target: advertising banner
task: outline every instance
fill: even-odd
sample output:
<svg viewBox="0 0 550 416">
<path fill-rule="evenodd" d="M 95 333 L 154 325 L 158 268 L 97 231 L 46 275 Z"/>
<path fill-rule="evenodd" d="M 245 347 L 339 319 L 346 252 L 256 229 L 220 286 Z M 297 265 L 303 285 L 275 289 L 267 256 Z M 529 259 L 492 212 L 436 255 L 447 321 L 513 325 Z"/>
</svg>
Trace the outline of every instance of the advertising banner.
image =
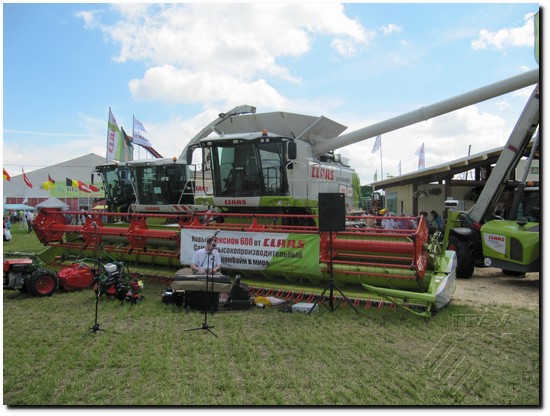
<svg viewBox="0 0 550 416">
<path fill-rule="evenodd" d="M 223 268 L 237 270 L 248 270 L 252 271 L 271 270 L 281 273 L 312 275 L 318 276 L 320 272 L 319 263 L 319 235 L 314 234 L 247 232 L 221 230 L 217 235 L 217 248 L 222 260 Z M 182 264 L 189 265 L 194 252 L 206 246 L 206 240 L 213 235 L 212 230 L 193 230 L 183 228 L 181 232 L 181 247 L 180 260 Z"/>
</svg>

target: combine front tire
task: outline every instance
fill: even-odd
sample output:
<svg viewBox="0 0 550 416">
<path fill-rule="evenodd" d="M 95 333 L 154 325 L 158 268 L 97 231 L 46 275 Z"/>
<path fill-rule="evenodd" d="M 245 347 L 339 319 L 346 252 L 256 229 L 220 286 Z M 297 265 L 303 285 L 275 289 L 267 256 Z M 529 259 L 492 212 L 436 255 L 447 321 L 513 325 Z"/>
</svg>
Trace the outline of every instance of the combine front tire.
<svg viewBox="0 0 550 416">
<path fill-rule="evenodd" d="M 28 288 L 30 293 L 35 296 L 51 296 L 56 291 L 58 284 L 58 279 L 55 273 L 51 271 L 45 270 L 36 270 L 32 275 L 29 281 Z"/>
<path fill-rule="evenodd" d="M 454 244 L 457 257 L 457 266 L 456 270 L 457 278 L 470 278 L 474 271 L 475 263 L 474 248 L 472 242 L 466 239 L 456 239 L 455 244 Z"/>
</svg>

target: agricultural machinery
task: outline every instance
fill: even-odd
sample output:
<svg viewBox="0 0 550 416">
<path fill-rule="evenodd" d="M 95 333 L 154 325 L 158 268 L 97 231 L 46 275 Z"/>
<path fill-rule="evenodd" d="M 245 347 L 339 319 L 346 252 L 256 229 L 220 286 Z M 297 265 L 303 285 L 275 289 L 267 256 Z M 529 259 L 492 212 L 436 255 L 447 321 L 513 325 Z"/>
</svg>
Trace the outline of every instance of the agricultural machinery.
<svg viewBox="0 0 550 416">
<path fill-rule="evenodd" d="M 360 190 L 358 174 L 333 150 L 538 83 L 538 69 L 458 96 L 347 134 L 341 134 L 346 127 L 327 118 L 281 112 L 256 114 L 254 107 L 242 106 L 227 114 L 222 114 L 189 142 L 177 160 L 136 161 L 102 168 L 107 189 L 111 178 L 124 172 L 135 192 L 127 212 L 100 213 L 88 212 L 84 225 L 68 225 L 65 216 L 73 213 L 50 209 L 42 209 L 35 219 L 35 232 L 40 241 L 51 248 L 41 253 L 45 259 L 64 254 L 90 255 L 99 244 L 124 261 L 176 267 L 190 264 L 192 253 L 203 246 L 208 236 L 218 228 L 218 245 L 225 275 L 241 274 L 245 279 L 260 279 L 265 285 L 280 278 L 292 287 L 323 283 L 333 278 L 338 283 L 352 285 L 403 306 L 414 305 L 435 311 L 448 303 L 454 290 L 457 258 L 455 252 L 446 249 L 447 241 L 430 238 L 423 218 L 399 217 L 394 219 L 415 225 L 407 229 L 385 230 L 350 226 L 340 231 L 327 233 L 319 230 L 319 193 L 340 194 L 345 200 L 344 216 L 359 204 Z M 195 151 L 200 153 L 202 163 L 200 171 L 191 169 Z"/>
<path fill-rule="evenodd" d="M 4 270 L 4 289 L 17 290 L 35 296 L 52 296 L 57 290 L 72 291 L 84 289 L 95 288 L 108 295 L 112 295 L 122 300 L 139 301 L 144 283 L 136 279 L 131 279 L 128 267 L 123 262 L 113 261 L 103 264 L 100 259 L 82 258 L 57 272 L 47 269 L 37 254 L 23 253 L 8 253 L 3 260 Z"/>
<path fill-rule="evenodd" d="M 526 189 L 527 173 L 538 149 L 539 103 L 539 85 L 533 91 L 522 113 L 474 206 L 467 212 L 451 211 L 447 219 L 446 236 L 450 248 L 456 252 L 458 260 L 457 277 L 462 278 L 471 277 L 475 266 L 480 266 L 501 268 L 506 274 L 519 275 L 540 270 L 539 217 L 540 196 L 538 188 Z M 516 168 L 520 159 L 526 154 L 529 144 L 532 144 L 523 177 L 516 190 L 514 200 L 505 218 L 492 219 L 496 205 L 510 175 L 512 170 Z"/>
<path fill-rule="evenodd" d="M 66 291 L 71 291 L 89 288 L 94 288 L 98 291 L 104 294 L 113 296 L 120 300 L 128 300 L 134 303 L 140 300 L 143 287 L 143 282 L 137 279 L 131 279 L 129 268 L 125 263 L 114 260 L 104 263 L 101 259 L 93 258 L 82 258 L 59 271 L 58 275 L 60 288 Z"/>
<path fill-rule="evenodd" d="M 3 263 L 4 281 L 3 288 L 10 290 L 18 290 L 24 293 L 28 293 L 34 296 L 51 296 L 56 290 L 58 286 L 58 278 L 56 273 L 50 270 L 45 269 L 42 261 L 36 254 L 22 253 L 11 253 L 4 256 Z"/>
</svg>

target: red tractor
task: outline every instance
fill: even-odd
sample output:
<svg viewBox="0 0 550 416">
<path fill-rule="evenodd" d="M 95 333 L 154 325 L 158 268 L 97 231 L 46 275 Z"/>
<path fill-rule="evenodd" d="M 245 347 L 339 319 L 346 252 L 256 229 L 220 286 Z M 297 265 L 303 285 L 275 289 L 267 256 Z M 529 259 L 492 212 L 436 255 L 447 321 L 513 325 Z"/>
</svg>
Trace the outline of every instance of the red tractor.
<svg viewBox="0 0 550 416">
<path fill-rule="evenodd" d="M 121 300 L 126 300 L 135 303 L 142 299 L 143 282 L 139 280 L 130 278 L 130 272 L 124 263 L 114 261 L 103 265 L 97 260 L 84 258 L 62 269 L 57 273 L 42 268 L 43 264 L 37 254 L 21 253 L 7 253 L 4 259 L 4 289 L 16 290 L 36 296 L 52 296 L 58 288 L 65 291 L 73 291 L 82 289 L 93 288 L 105 294 L 115 296 Z"/>
<path fill-rule="evenodd" d="M 36 296 L 51 296 L 56 290 L 58 286 L 58 278 L 55 272 L 41 268 L 42 264 L 36 254 L 20 253 L 7 254 L 13 258 L 4 258 L 3 264 L 4 278 L 4 289 L 16 290 Z"/>
</svg>

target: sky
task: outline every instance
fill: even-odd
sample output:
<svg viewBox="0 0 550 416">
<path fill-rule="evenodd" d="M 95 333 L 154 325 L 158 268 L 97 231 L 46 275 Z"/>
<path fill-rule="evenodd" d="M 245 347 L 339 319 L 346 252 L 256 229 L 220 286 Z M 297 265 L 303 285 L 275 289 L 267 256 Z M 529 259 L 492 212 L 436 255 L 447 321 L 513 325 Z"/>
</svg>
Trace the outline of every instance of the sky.
<svg viewBox="0 0 550 416">
<path fill-rule="evenodd" d="M 165 157 L 179 156 L 190 139 L 219 114 L 241 104 L 256 106 L 257 112 L 286 111 L 330 118 L 348 127 L 347 133 L 539 67 L 534 57 L 534 16 L 539 3 L 343 3 L 194 3 L 123 4 L 19 3 L 3 4 L 3 166 L 12 177 L 91 153 L 105 156 L 109 107 L 119 125 L 131 134 L 133 115 L 142 123 L 154 148 Z M 426 168 L 504 145 L 534 87 L 528 88 L 382 135 L 382 151 L 373 152 L 374 138 L 336 150 L 357 170 L 363 184 L 400 174 L 418 171 L 417 149 L 424 143 Z M 144 150 L 135 152 L 135 157 L 145 157 Z"/>
</svg>

